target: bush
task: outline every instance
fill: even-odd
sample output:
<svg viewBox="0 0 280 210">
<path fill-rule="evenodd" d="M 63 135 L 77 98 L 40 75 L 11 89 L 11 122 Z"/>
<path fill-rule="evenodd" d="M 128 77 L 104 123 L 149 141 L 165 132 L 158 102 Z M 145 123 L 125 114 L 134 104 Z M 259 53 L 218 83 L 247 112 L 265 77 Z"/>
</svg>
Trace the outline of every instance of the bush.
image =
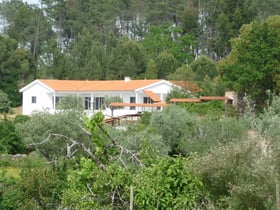
<svg viewBox="0 0 280 210">
<path fill-rule="evenodd" d="M 208 115 L 209 116 L 214 116 L 218 118 L 219 117 L 223 115 L 225 115 L 225 105 L 224 101 L 209 101 L 211 102 L 195 103 L 185 103 L 178 106 L 180 106 L 186 109 L 187 109 L 187 111 L 192 113 L 196 113 L 202 116 Z"/>
<path fill-rule="evenodd" d="M 63 97 L 58 101 L 57 105 L 57 109 L 64 110 L 64 111 L 68 110 L 77 111 L 82 111 L 84 108 L 84 106 L 82 98 L 78 96 L 74 95 L 70 95 L 68 96 Z"/>
<path fill-rule="evenodd" d="M 78 169 L 71 171 L 68 177 L 68 186 L 63 192 L 62 200 L 62 204 L 65 209 L 128 209 L 129 199 L 129 188 L 132 182 L 132 175 L 128 168 L 122 166 L 117 163 L 108 164 L 105 170 L 102 169 L 98 166 L 90 159 L 85 158 L 81 158 L 80 165 Z"/>
<path fill-rule="evenodd" d="M 248 128 L 246 124 L 242 121 L 235 118 L 226 118 L 214 119 L 211 117 L 203 117 L 198 120 L 194 127 L 194 131 L 188 135 L 185 139 L 185 146 L 190 152 L 203 153 L 210 150 L 212 147 L 216 147 L 217 145 L 226 144 L 232 142 L 237 141 L 247 135 Z"/>
<path fill-rule="evenodd" d="M 19 206 L 19 202 L 21 199 L 21 193 L 19 187 L 18 189 L 19 184 L 19 180 L 16 180 L 12 178 L 5 176 L 5 172 L 1 172 L 0 170 L 0 185 L 1 183 L 0 190 L 0 209 L 20 209 Z"/>
<path fill-rule="evenodd" d="M 87 147 L 90 143 L 90 139 L 88 133 L 82 129 L 83 125 L 80 114 L 74 111 L 74 112 L 69 111 L 67 112 L 60 112 L 55 114 L 45 113 L 43 112 L 32 115 L 31 119 L 24 123 L 18 124 L 17 129 L 20 133 L 24 143 L 32 150 L 36 150 L 47 159 L 54 164 L 57 159 L 64 158 L 67 154 L 67 149 L 66 151 L 67 144 L 72 144 L 69 142 L 69 138 L 76 141 L 83 142 Z M 76 144 L 74 150 L 79 149 Z M 45 140 L 44 144 L 40 143 Z M 58 134 L 56 135 L 50 135 L 52 134 Z"/>
<path fill-rule="evenodd" d="M 188 171 L 186 165 L 188 161 L 186 158 L 178 157 L 174 158 L 170 157 L 166 157 L 154 161 L 154 164 L 149 167 L 143 169 L 135 178 L 135 205 L 136 209 L 199 209 L 205 207 L 207 196 L 207 194 L 202 182 L 194 175 Z"/>
<path fill-rule="evenodd" d="M 11 105 L 11 101 L 9 99 L 7 94 L 0 90 L 0 113 L 8 113 L 9 109 L 10 111 Z"/>
<path fill-rule="evenodd" d="M 1 186 L 0 189 L 0 209 L 57 209 L 60 204 L 60 196 L 61 192 L 64 187 L 66 176 L 59 171 L 54 171 L 49 169 L 45 167 L 38 167 L 34 168 L 23 169 L 23 171 L 20 178 L 16 179 L 11 178 L 7 177 L 3 173 L 0 179 Z"/>
<path fill-rule="evenodd" d="M 0 131 L 1 129 L 0 136 L 0 152 L 9 154 L 13 154 L 24 153 L 25 151 L 24 145 L 22 140 L 19 134 L 16 130 L 16 124 L 15 120 L 5 118 L 4 120 L 0 121 Z"/>
<path fill-rule="evenodd" d="M 192 134 L 194 130 L 194 127 L 196 124 L 197 119 L 195 115 L 191 114 L 184 109 L 173 105 L 166 108 L 161 112 L 156 112 L 152 114 L 149 127 L 155 130 L 155 132 L 161 135 L 164 143 L 170 148 L 169 154 L 172 155 L 181 153 L 182 154 L 188 152 L 188 148 L 185 147 L 185 141 L 187 140 L 187 136 Z"/>
<path fill-rule="evenodd" d="M 245 135 L 248 128 L 245 123 L 235 118 L 222 118 L 214 115 L 209 115 L 201 117 L 193 113 L 188 112 L 186 109 L 173 105 L 165 109 L 161 112 L 155 113 L 152 114 L 149 127 L 153 132 L 150 132 L 150 134 L 156 133 L 162 136 L 163 143 L 170 148 L 169 154 L 186 154 L 192 152 L 197 152 L 201 153 L 220 143 L 224 143 L 233 141 Z"/>
<path fill-rule="evenodd" d="M 166 98 L 166 102 L 169 102 L 170 99 L 175 98 L 193 98 L 194 96 L 192 92 L 191 94 L 188 90 L 176 88 L 173 88 L 169 94 L 168 94 Z"/>
<path fill-rule="evenodd" d="M 206 187 L 216 204 L 224 205 L 223 209 L 254 209 L 258 210 L 266 209 L 270 209 L 274 202 L 274 181 L 271 164 L 269 157 L 263 155 L 261 145 L 256 141 L 249 139 L 242 139 L 236 141 L 214 147 L 208 152 L 198 158 L 193 169 L 196 174 L 201 177 Z"/>
</svg>

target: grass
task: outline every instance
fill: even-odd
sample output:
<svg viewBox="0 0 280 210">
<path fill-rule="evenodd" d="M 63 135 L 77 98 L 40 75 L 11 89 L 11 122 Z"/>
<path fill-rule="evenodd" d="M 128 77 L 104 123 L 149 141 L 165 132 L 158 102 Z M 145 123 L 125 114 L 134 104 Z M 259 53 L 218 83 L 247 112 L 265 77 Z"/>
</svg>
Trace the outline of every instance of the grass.
<svg viewBox="0 0 280 210">
<path fill-rule="evenodd" d="M 22 114 L 22 106 L 18 106 L 20 107 L 16 107 L 12 108 L 12 112 L 15 116 L 16 115 Z"/>
<path fill-rule="evenodd" d="M 22 106 L 18 106 L 20 107 L 16 107 L 10 108 L 12 109 L 8 112 L 10 113 L 5 114 L 7 118 L 13 118 L 18 115 L 21 115 L 22 113 Z M 1 114 L 0 112 L 0 120 L 3 119 L 4 119 L 4 114 Z"/>
<path fill-rule="evenodd" d="M 3 172 L 5 172 L 5 176 L 8 178 L 12 178 L 19 179 L 20 177 L 20 173 L 21 169 L 15 167 L 7 166 L 9 167 L 1 168 L 0 169 L 0 175 Z"/>
<path fill-rule="evenodd" d="M 34 153 L 30 153 L 27 157 L 17 158 L 12 158 L 11 156 L 7 155 L 0 155 L 0 177 L 3 172 L 6 178 L 13 178 L 18 179 L 21 177 L 20 173 L 25 170 L 27 169 L 38 168 L 45 168 L 50 166 L 46 163 L 46 161 L 36 152 L 32 152 Z"/>
<path fill-rule="evenodd" d="M 25 160 L 10 160 L 12 159 L 8 156 L 3 155 L 1 156 L 0 157 L 0 174 L 4 173 L 4 176 L 8 178 L 16 178 L 14 179 L 20 178 L 21 167 L 22 163 Z"/>
</svg>

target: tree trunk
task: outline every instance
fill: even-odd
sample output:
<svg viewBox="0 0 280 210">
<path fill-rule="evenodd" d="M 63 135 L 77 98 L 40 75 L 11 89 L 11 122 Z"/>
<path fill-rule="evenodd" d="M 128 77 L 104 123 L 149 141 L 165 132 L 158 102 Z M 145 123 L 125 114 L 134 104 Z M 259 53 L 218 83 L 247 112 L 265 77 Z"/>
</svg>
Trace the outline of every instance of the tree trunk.
<svg viewBox="0 0 280 210">
<path fill-rule="evenodd" d="M 133 206 L 134 200 L 133 202 L 134 198 L 134 197 L 133 193 L 134 195 L 133 190 L 133 186 L 130 186 L 130 210 L 133 210 Z M 277 208 L 277 210 L 278 210 L 278 209 Z"/>
<path fill-rule="evenodd" d="M 278 180 L 276 183 L 276 209 L 279 210 L 280 210 L 280 188 Z"/>
</svg>

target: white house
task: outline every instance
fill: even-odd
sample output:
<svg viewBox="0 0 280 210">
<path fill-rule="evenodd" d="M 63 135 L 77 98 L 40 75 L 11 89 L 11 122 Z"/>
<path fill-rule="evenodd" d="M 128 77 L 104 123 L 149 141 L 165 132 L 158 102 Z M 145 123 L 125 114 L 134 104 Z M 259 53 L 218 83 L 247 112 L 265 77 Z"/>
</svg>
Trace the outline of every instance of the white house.
<svg viewBox="0 0 280 210">
<path fill-rule="evenodd" d="M 113 114 L 114 116 L 118 116 L 126 114 L 133 114 L 145 111 L 150 111 L 156 109 L 162 109 L 163 106 L 166 105 L 165 100 L 167 95 L 171 90 L 176 85 L 166 80 L 132 80 L 126 77 L 124 80 L 98 81 L 90 81 L 86 80 L 82 81 L 74 80 L 55 80 L 37 79 L 19 90 L 23 95 L 22 99 L 23 113 L 25 115 L 29 115 L 37 111 L 48 111 L 53 113 L 57 110 L 56 105 L 60 98 L 70 95 L 76 95 L 84 100 L 84 104 L 85 112 L 90 115 L 104 107 L 104 99 L 106 96 L 110 97 L 117 96 L 123 99 L 123 103 L 111 103 L 115 108 Z M 105 115 L 111 115 L 112 113 L 110 108 L 103 110 Z"/>
</svg>

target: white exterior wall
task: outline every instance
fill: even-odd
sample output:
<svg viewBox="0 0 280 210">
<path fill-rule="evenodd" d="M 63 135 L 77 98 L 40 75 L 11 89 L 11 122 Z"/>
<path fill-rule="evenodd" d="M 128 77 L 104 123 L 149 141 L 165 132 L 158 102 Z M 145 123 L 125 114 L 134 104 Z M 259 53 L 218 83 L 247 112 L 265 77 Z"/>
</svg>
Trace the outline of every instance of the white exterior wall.
<svg viewBox="0 0 280 210">
<path fill-rule="evenodd" d="M 37 83 L 30 87 L 26 90 L 23 93 L 23 102 L 22 106 L 23 106 L 22 114 L 27 115 L 29 115 L 33 113 L 31 112 L 38 111 L 43 111 L 47 109 L 50 110 L 52 109 L 52 95 L 51 91 L 41 85 Z M 32 98 L 33 96 L 36 97 L 36 103 L 32 103 Z"/>
<path fill-rule="evenodd" d="M 163 84 L 160 84 L 148 87 L 149 88 L 145 88 L 145 90 L 149 90 L 156 94 L 160 98 L 162 102 L 165 102 L 166 97 L 169 92 L 170 92 L 172 88 L 173 87 L 165 83 L 161 83 Z M 140 91 L 139 92 L 139 99 L 138 103 L 143 103 L 143 98 L 148 96 L 143 92 L 143 90 L 142 90 Z"/>
</svg>

